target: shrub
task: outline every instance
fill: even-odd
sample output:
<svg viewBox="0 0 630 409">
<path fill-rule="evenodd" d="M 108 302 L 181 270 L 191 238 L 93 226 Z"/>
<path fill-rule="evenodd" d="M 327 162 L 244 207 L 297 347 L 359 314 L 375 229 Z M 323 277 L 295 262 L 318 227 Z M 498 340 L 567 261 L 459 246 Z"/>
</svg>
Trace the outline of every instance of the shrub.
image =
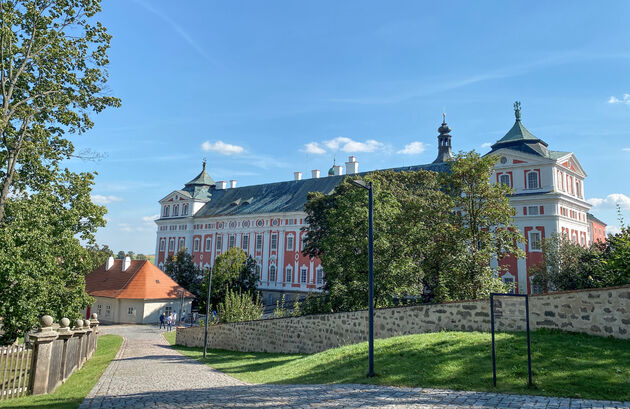
<svg viewBox="0 0 630 409">
<path fill-rule="evenodd" d="M 218 312 L 221 322 L 225 323 L 257 320 L 261 318 L 263 311 L 263 305 L 259 298 L 258 294 L 254 297 L 247 293 L 236 292 L 228 288 L 225 293 L 225 298 L 223 302 L 219 303 L 218 308 Z"/>
</svg>

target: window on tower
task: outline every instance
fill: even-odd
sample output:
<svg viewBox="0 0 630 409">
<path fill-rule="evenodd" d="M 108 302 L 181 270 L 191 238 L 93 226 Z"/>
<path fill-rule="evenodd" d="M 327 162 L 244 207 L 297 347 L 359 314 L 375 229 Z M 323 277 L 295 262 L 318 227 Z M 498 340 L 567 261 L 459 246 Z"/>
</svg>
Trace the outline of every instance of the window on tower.
<svg viewBox="0 0 630 409">
<path fill-rule="evenodd" d="M 169 217 L 170 207 L 170 206 L 166 205 L 168 206 L 164 206 L 163 213 L 163 217 Z"/>
<path fill-rule="evenodd" d="M 541 238 L 540 232 L 530 232 L 529 235 L 529 246 L 531 251 L 539 251 L 542 249 Z"/>
<path fill-rule="evenodd" d="M 527 173 L 527 189 L 538 189 L 539 187 L 538 173 L 534 171 L 532 171 Z"/>
<path fill-rule="evenodd" d="M 186 215 L 188 214 L 189 206 L 188 204 L 184 204 L 182 207 L 182 215 Z"/>
<path fill-rule="evenodd" d="M 505 185 L 506 186 L 511 187 L 510 175 L 508 174 L 503 174 L 499 176 L 499 180 L 501 185 Z"/>
<path fill-rule="evenodd" d="M 174 205 L 173 208 L 173 215 L 174 217 L 179 215 L 179 205 Z"/>
</svg>

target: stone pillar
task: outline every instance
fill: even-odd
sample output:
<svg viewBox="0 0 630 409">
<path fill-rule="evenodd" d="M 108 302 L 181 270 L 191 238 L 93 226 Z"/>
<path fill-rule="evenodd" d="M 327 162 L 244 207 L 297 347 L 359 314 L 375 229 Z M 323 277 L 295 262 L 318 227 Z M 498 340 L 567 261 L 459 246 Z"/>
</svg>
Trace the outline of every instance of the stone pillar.
<svg viewBox="0 0 630 409">
<path fill-rule="evenodd" d="M 30 379 L 30 388 L 33 395 L 43 394 L 47 393 L 51 360 L 51 356 L 53 341 L 58 338 L 58 333 L 52 329 L 53 319 L 50 315 L 45 315 L 40 318 L 41 328 L 39 332 L 31 334 L 30 338 L 33 345 L 33 358 Z"/>
<path fill-rule="evenodd" d="M 84 324 L 83 329 L 84 329 L 86 333 L 84 339 L 84 344 L 85 346 L 83 350 L 84 356 L 83 354 L 83 359 L 84 363 L 87 359 L 89 359 L 91 355 L 92 331 L 93 332 L 91 328 L 90 327 L 90 320 L 86 319 L 82 321 Z"/>
<path fill-rule="evenodd" d="M 90 321 L 90 325 L 93 331 L 92 338 L 92 355 L 93 355 L 97 348 L 98 335 L 99 331 L 99 322 L 97 318 L 98 317 L 96 313 L 92 313 L 91 316 Z"/>
<path fill-rule="evenodd" d="M 74 335 L 78 337 L 78 341 L 77 356 L 78 354 L 77 363 L 77 370 L 83 366 L 84 361 L 83 357 L 85 356 L 84 351 L 86 347 L 85 344 L 85 336 L 86 332 L 83 327 L 84 324 L 82 319 L 76 319 L 75 322 Z"/>
<path fill-rule="evenodd" d="M 57 332 L 58 332 L 58 337 L 63 340 L 63 344 L 61 366 L 61 378 L 62 382 L 66 380 L 69 377 L 70 373 L 67 373 L 68 341 L 73 335 L 73 331 L 69 330 L 70 320 L 67 318 L 62 318 L 59 323 L 60 323 L 60 327 Z"/>
</svg>

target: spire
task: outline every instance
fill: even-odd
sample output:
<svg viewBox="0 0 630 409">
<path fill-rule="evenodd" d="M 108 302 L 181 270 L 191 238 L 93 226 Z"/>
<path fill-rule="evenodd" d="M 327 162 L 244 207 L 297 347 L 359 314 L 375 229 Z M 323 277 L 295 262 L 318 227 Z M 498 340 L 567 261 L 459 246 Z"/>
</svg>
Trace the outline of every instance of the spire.
<svg viewBox="0 0 630 409">
<path fill-rule="evenodd" d="M 451 130 L 448 126 L 445 119 L 445 114 L 443 111 L 443 121 L 441 125 L 438 129 L 439 134 L 438 137 L 438 154 L 437 158 L 432 163 L 440 163 L 445 162 L 450 160 L 454 157 L 451 152 L 451 136 L 450 134 Z"/>
<path fill-rule="evenodd" d="M 203 158 L 202 165 L 202 171 L 205 171 L 206 169 L 206 165 L 207 161 L 206 158 Z"/>
</svg>

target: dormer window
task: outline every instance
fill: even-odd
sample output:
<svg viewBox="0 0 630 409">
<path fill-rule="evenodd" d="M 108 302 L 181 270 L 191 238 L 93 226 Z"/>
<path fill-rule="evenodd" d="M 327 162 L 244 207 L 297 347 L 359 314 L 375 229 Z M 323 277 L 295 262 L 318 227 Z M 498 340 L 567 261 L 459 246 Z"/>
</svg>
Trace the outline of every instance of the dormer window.
<svg viewBox="0 0 630 409">
<path fill-rule="evenodd" d="M 170 206 L 166 205 L 168 206 L 164 206 L 163 213 L 163 217 L 169 217 L 170 207 Z"/>
<path fill-rule="evenodd" d="M 539 182 L 538 173 L 534 171 L 531 171 L 527 173 L 527 178 L 526 176 L 527 182 L 527 189 L 538 189 L 539 187 Z"/>
<path fill-rule="evenodd" d="M 182 214 L 183 216 L 188 214 L 189 206 L 188 204 L 183 204 L 182 209 Z"/>
<path fill-rule="evenodd" d="M 173 215 L 174 217 L 179 215 L 179 205 L 174 205 L 173 208 Z"/>
</svg>

